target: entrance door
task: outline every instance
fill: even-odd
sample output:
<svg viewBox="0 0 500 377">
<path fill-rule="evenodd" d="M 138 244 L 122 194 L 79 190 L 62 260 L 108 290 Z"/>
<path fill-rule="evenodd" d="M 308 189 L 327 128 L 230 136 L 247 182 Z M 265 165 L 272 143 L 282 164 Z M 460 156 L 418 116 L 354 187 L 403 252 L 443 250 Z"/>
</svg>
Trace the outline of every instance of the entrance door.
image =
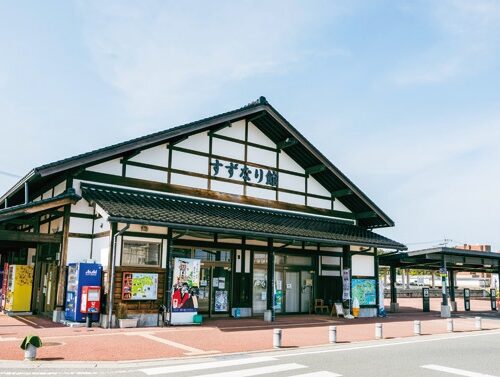
<svg viewBox="0 0 500 377">
<path fill-rule="evenodd" d="M 285 300 L 285 311 L 288 313 L 298 313 L 300 310 L 300 295 L 301 291 L 300 284 L 300 272 L 292 271 L 285 271 L 285 293 L 286 291 Z"/>
<path fill-rule="evenodd" d="M 210 265 L 205 262 L 200 271 L 200 284 L 198 300 L 199 310 L 200 314 L 207 314 L 211 316 L 215 314 L 229 314 L 230 309 L 229 300 L 230 295 L 231 273 L 228 266 L 216 264 Z"/>
<path fill-rule="evenodd" d="M 301 286 L 302 284 L 300 297 L 301 303 L 301 313 L 308 313 L 310 309 L 312 298 L 312 274 L 308 271 L 301 271 Z"/>
</svg>

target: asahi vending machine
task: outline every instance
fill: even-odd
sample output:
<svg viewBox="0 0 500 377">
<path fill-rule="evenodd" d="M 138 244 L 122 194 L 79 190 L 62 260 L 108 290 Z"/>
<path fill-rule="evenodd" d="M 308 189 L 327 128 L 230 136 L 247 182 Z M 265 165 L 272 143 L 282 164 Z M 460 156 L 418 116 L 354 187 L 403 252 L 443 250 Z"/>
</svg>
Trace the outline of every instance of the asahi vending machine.
<svg viewBox="0 0 500 377">
<path fill-rule="evenodd" d="M 74 322 L 85 322 L 87 314 L 81 313 L 80 308 L 81 304 L 82 288 L 84 286 L 101 286 L 102 265 L 94 263 L 73 263 L 68 266 L 66 301 L 65 306 L 65 319 Z"/>
</svg>

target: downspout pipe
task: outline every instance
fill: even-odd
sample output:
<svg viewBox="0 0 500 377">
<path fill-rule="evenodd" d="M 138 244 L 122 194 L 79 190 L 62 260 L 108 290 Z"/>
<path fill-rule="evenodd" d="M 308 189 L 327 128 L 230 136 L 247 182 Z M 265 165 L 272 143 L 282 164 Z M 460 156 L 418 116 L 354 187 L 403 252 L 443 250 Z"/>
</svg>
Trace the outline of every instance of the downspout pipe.
<svg viewBox="0 0 500 377">
<path fill-rule="evenodd" d="M 110 284 L 108 303 L 108 319 L 107 328 L 112 328 L 112 319 L 113 305 L 114 283 L 115 270 L 116 258 L 116 248 L 117 238 L 129 229 L 130 225 L 127 223 L 125 227 L 115 234 L 113 235 L 112 258 L 111 272 L 110 279 L 111 279 Z"/>
</svg>

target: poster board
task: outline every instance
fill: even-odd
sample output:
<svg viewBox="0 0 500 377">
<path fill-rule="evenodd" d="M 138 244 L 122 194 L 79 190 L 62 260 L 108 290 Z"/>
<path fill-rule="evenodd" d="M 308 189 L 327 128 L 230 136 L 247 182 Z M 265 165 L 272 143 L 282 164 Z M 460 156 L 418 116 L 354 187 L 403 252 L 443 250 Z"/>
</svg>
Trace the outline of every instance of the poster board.
<svg viewBox="0 0 500 377">
<path fill-rule="evenodd" d="M 193 317 L 197 314 L 198 308 L 198 298 L 200 283 L 200 260 L 187 258 L 174 258 L 173 281 L 172 287 L 170 324 L 188 324 L 193 323 Z"/>
<path fill-rule="evenodd" d="M 376 305 L 376 279 L 352 279 L 352 295 L 353 299 L 356 298 L 361 306 L 366 305 Z"/>
<path fill-rule="evenodd" d="M 157 300 L 158 280 L 158 273 L 141 273 L 123 272 L 122 296 L 122 300 Z"/>
</svg>

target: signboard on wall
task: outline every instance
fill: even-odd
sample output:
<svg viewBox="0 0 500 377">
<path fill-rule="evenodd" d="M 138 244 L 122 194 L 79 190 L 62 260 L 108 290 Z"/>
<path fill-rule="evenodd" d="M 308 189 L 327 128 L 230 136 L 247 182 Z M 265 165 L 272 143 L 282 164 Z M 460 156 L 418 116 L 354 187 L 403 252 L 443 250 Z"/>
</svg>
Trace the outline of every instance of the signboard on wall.
<svg viewBox="0 0 500 377">
<path fill-rule="evenodd" d="M 122 300 L 157 300 L 158 277 L 158 273 L 139 273 L 123 272 L 122 296 Z"/>
<path fill-rule="evenodd" d="M 360 305 L 376 305 L 376 279 L 352 279 L 352 296 L 358 300 Z"/>
<path fill-rule="evenodd" d="M 348 300 L 351 298 L 350 293 L 351 295 L 350 276 L 350 269 L 348 268 L 342 270 L 343 290 L 343 300 Z"/>
</svg>

